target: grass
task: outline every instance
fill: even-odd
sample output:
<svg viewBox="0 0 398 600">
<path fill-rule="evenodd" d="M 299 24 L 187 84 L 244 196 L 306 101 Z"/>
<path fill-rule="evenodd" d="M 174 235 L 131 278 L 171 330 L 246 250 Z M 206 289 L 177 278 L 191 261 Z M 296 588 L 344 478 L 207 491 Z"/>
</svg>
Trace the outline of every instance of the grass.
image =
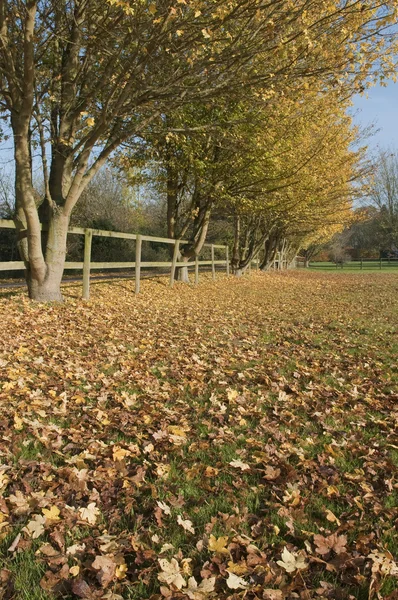
<svg viewBox="0 0 398 600">
<path fill-rule="evenodd" d="M 0 300 L 5 336 L 0 351 L 2 382 L 0 386 L 0 464 L 0 557 L 5 597 L 46 599 L 78 597 L 82 580 L 96 594 L 112 591 L 125 599 L 159 599 L 159 558 L 177 560 L 186 583 L 193 574 L 199 584 L 205 576 L 215 577 L 214 597 L 221 600 L 232 597 L 225 568 L 237 573 L 246 581 L 235 593 L 259 598 L 264 587 L 317 599 L 320 582 L 327 582 L 330 597 L 368 598 L 377 592 L 387 597 L 398 589 L 391 560 L 397 560 L 398 547 L 393 525 L 398 516 L 397 476 L 398 454 L 394 423 L 397 394 L 397 274 L 294 272 L 256 275 L 241 279 L 206 279 L 199 287 L 176 285 L 173 289 L 146 281 L 138 298 L 127 281 L 95 286 L 90 304 L 77 300 L 75 287 L 67 287 L 65 305 L 42 306 L 30 303 L 21 293 Z M 333 534 L 346 537 L 346 553 L 321 555 L 316 551 L 315 534 L 328 538 Z M 285 547 L 306 557 L 307 569 L 290 573 L 277 564 Z M 108 583 L 92 565 L 99 555 L 114 562 L 114 572 Z M 23 529 L 35 518 L 43 519 L 43 531 L 34 539 Z M 224 553 L 212 550 L 210 537 L 226 539 Z M 371 569 L 374 552 L 386 557 L 383 569 Z M 83 516 L 90 505 L 99 509 L 90 522 Z M 54 521 L 43 517 L 55 506 L 60 514 Z M 187 598 L 168 583 L 173 598 Z M 66 551 L 77 544 L 85 548 L 74 555 Z M 14 552 L 8 550 L 20 532 Z M 68 569 L 79 566 L 78 576 Z"/>
</svg>

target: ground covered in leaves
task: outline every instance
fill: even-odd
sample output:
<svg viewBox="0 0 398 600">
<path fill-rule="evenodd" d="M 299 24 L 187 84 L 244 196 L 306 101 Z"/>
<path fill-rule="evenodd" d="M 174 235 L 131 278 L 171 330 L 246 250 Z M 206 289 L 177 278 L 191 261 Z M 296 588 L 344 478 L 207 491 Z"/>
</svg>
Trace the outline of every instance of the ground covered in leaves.
<svg viewBox="0 0 398 600">
<path fill-rule="evenodd" d="M 249 278 L 205 280 L 197 287 L 179 284 L 170 290 L 166 281 L 144 282 L 142 295 L 134 296 L 131 281 L 92 285 L 92 302 L 82 302 L 78 286 L 65 287 L 65 305 L 42 306 L 29 302 L 23 293 L 5 292 L 0 297 L 0 599 L 99 598 L 109 599 L 253 600 L 398 598 L 398 510 L 397 367 L 398 275 L 290 272 L 282 274 L 252 274 Z"/>
</svg>

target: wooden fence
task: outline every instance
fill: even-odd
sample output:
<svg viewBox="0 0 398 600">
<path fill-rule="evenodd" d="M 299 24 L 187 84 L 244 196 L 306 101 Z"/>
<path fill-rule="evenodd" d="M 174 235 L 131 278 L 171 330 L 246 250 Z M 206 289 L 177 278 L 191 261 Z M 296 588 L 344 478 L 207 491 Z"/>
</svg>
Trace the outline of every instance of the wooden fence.
<svg viewBox="0 0 398 600">
<path fill-rule="evenodd" d="M 195 278 L 195 283 L 199 283 L 199 266 L 211 266 L 212 277 L 215 278 L 216 266 L 224 266 L 228 276 L 230 271 L 228 246 L 215 244 L 207 244 L 203 246 L 211 249 L 211 260 L 200 260 L 198 255 L 193 261 L 183 262 L 178 261 L 180 247 L 188 242 L 184 240 L 178 240 L 167 238 L 86 228 L 69 227 L 68 234 L 84 235 L 84 262 L 65 262 L 65 270 L 83 270 L 83 287 L 82 298 L 89 299 L 90 292 L 90 274 L 92 270 L 112 269 L 135 268 L 135 293 L 139 293 L 140 289 L 141 272 L 142 268 L 170 268 L 170 287 L 174 284 L 176 271 L 178 267 L 194 268 Z M 135 261 L 129 262 L 91 262 L 91 248 L 93 236 L 126 239 L 135 241 Z M 174 246 L 172 260 L 164 262 L 147 262 L 141 260 L 143 242 L 156 242 Z M 0 262 L 0 271 L 9 271 L 22 270 L 26 267 L 23 261 Z M 0 229 L 15 229 L 14 221 L 0 219 Z M 223 249 L 225 253 L 225 260 L 215 260 L 215 249 Z"/>
</svg>

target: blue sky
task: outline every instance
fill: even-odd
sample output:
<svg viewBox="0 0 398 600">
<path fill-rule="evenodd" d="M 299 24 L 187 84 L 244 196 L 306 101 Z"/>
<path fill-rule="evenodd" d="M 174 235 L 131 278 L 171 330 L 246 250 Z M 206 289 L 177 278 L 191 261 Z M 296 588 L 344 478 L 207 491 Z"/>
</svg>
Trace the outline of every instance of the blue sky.
<svg viewBox="0 0 398 600">
<path fill-rule="evenodd" d="M 367 142 L 369 149 L 377 151 L 378 148 L 389 148 L 398 150 L 398 84 L 391 83 L 386 87 L 377 86 L 368 90 L 367 93 L 368 99 L 364 96 L 358 96 L 354 98 L 354 105 L 353 109 L 355 122 L 363 126 L 374 124 L 377 131 Z"/>
</svg>

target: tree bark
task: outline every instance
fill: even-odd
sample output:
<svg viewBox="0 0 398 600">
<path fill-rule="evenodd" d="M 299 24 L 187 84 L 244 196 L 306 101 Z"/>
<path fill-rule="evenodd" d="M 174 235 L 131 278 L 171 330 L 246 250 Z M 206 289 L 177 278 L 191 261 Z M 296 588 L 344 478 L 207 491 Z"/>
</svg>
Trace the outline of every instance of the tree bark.
<svg viewBox="0 0 398 600">
<path fill-rule="evenodd" d="M 188 267 L 178 267 L 176 272 L 176 276 L 177 280 L 181 282 L 188 283 L 190 282 L 189 275 Z M 179 259 L 180 262 L 189 262 L 190 258 L 191 257 L 187 256 L 181 255 Z"/>
<path fill-rule="evenodd" d="M 45 274 L 38 274 L 36 270 L 28 268 L 26 272 L 26 276 L 29 293 L 29 297 L 34 300 L 42 302 L 63 301 L 63 298 L 60 287 L 64 269 L 66 250 L 66 245 L 69 222 L 69 218 L 60 211 L 55 215 L 53 215 L 50 221 L 48 230 L 45 267 Z"/>
</svg>

